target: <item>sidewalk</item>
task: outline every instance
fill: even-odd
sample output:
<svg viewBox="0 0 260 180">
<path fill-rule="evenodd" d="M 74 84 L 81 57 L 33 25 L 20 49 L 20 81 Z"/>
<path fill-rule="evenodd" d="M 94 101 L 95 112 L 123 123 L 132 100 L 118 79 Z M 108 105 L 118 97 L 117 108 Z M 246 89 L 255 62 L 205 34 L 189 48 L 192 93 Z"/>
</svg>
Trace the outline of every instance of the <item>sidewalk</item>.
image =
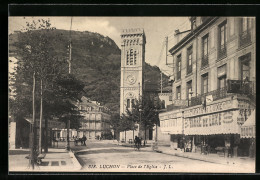
<svg viewBox="0 0 260 180">
<path fill-rule="evenodd" d="M 34 170 L 31 169 L 29 165 L 29 160 L 25 158 L 29 153 L 29 149 L 17 149 L 9 150 L 9 171 L 12 172 L 16 171 L 45 172 L 60 172 L 77 171 L 81 169 L 81 166 L 74 155 L 74 153 L 70 151 L 71 152 L 67 152 L 65 149 L 49 148 L 47 153 L 45 157 L 42 161 L 41 165 L 35 165 L 35 166 Z"/>
<path fill-rule="evenodd" d="M 208 154 L 206 155 L 198 153 L 190 152 L 185 152 L 171 149 L 170 147 L 160 146 L 159 145 L 157 152 L 175 156 L 187 158 L 197 160 L 214 163 L 228 165 L 232 165 L 242 167 L 248 169 L 254 169 L 255 167 L 255 160 L 254 158 L 244 157 L 226 157 L 220 156 L 217 154 Z"/>
<path fill-rule="evenodd" d="M 255 169 L 255 160 L 254 158 L 244 157 L 226 157 L 220 156 L 217 154 L 208 154 L 206 155 L 198 153 L 189 152 L 185 152 L 178 150 L 174 150 L 169 147 L 171 146 L 161 146 L 159 145 L 157 150 L 154 151 L 160 153 L 161 153 L 169 155 L 197 160 L 214 163 L 226 165 L 231 165 L 245 168 L 250 170 Z M 131 147 L 134 145 L 127 143 L 123 143 L 115 141 L 113 142 L 109 142 L 111 143 L 120 145 L 126 147 Z M 151 143 L 153 142 L 148 142 L 146 146 L 141 149 L 143 151 L 153 151 L 151 147 Z"/>
</svg>

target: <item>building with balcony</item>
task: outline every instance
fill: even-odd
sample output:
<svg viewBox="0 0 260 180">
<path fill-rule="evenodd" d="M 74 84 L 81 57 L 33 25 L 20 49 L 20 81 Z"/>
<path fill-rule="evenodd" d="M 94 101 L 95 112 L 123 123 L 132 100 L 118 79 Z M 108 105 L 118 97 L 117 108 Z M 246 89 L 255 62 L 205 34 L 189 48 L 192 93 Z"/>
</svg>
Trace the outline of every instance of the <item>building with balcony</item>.
<svg viewBox="0 0 260 180">
<path fill-rule="evenodd" d="M 255 36 L 255 18 L 249 17 L 190 17 L 191 25 L 191 31 L 169 50 L 173 58 L 173 72 L 175 77 L 175 81 L 172 86 L 172 98 L 173 106 L 177 107 L 182 113 L 182 124 L 180 123 L 182 130 L 184 148 L 186 143 L 190 143 L 190 148 L 193 152 L 207 149 L 207 152 L 216 153 L 217 149 L 226 149 L 233 155 L 248 155 L 248 151 L 250 144 L 250 140 L 240 140 L 241 127 L 245 122 L 255 108 L 255 49 L 256 45 Z M 171 140 L 181 143 L 178 139 L 173 140 L 179 132 L 175 131 L 173 126 L 175 119 L 176 109 L 166 112 L 160 114 L 160 123 L 169 127 L 167 130 L 172 135 Z"/>
<path fill-rule="evenodd" d="M 95 139 L 101 137 L 104 139 L 111 138 L 112 136 L 111 130 L 109 122 L 111 118 L 110 112 L 108 108 L 104 106 L 101 106 L 98 102 L 94 101 L 92 101 L 84 96 L 81 98 L 81 102 L 77 102 L 76 106 L 78 107 L 80 112 L 83 117 L 82 121 L 81 122 L 81 128 L 79 128 L 78 133 L 78 137 L 82 137 L 84 135 L 89 139 Z"/>
</svg>

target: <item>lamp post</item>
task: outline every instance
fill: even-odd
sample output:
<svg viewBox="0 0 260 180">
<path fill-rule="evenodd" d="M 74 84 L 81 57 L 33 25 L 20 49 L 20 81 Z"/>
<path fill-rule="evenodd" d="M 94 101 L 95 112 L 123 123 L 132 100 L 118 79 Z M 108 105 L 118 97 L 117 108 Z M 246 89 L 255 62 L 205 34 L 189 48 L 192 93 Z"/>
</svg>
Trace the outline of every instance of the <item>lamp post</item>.
<svg viewBox="0 0 260 180">
<path fill-rule="evenodd" d="M 143 110 L 142 109 L 142 105 L 139 105 L 139 123 L 140 121 L 139 126 L 139 134 L 140 134 L 140 124 L 142 120 L 142 114 L 141 114 Z M 140 136 L 140 135 L 139 135 L 139 136 Z"/>
</svg>

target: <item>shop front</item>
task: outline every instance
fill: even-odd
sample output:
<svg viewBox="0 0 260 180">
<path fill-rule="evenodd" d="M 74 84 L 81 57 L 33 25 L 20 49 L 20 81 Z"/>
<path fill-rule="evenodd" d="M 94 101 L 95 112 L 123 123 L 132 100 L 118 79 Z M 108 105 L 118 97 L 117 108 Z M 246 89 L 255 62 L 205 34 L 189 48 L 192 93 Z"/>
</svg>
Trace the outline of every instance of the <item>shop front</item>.
<svg viewBox="0 0 260 180">
<path fill-rule="evenodd" d="M 241 149 L 243 149 L 242 154 L 242 155 L 252 157 L 252 158 L 255 157 L 255 111 L 253 111 L 249 117 L 243 125 L 242 124 L 241 131 Z"/>
<path fill-rule="evenodd" d="M 183 127 L 183 116 L 182 109 L 180 109 L 176 110 L 162 113 L 159 114 L 160 124 L 160 128 L 162 133 L 165 134 L 169 134 L 170 136 L 170 143 L 171 149 L 175 149 L 175 150 L 184 148 L 184 143 L 183 138 L 184 140 Z"/>
<path fill-rule="evenodd" d="M 184 110 L 184 133 L 188 142 L 192 144 L 192 152 L 199 152 L 203 154 L 214 153 L 221 154 L 227 156 L 237 156 L 238 152 L 237 151 L 240 144 L 240 129 L 243 122 L 243 118 L 241 117 L 241 113 L 238 99 L 229 98 L 209 103 L 206 107 L 201 106 L 196 106 L 188 108 Z"/>
</svg>

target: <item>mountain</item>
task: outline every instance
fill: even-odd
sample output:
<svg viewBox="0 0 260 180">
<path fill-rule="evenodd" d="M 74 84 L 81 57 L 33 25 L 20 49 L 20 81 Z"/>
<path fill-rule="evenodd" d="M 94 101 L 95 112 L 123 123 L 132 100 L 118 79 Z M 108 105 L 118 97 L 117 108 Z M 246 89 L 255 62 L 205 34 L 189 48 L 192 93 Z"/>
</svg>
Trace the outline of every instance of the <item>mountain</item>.
<svg viewBox="0 0 260 180">
<path fill-rule="evenodd" d="M 100 34 L 86 31 L 82 32 L 76 31 L 71 31 L 72 45 L 72 73 L 85 84 L 85 96 L 92 100 L 97 101 L 111 109 L 113 111 L 118 111 L 120 103 L 120 83 L 121 51 L 113 40 Z M 149 87 L 150 92 L 152 90 L 156 91 L 160 89 L 160 70 L 158 67 L 149 65 L 150 64 L 145 63 L 145 68 L 144 77 L 145 87 Z M 70 32 L 66 30 L 61 30 L 57 29 L 52 32 L 55 33 L 60 37 L 55 45 L 57 53 L 64 59 L 68 58 L 68 49 Z M 9 35 L 9 52 L 11 53 L 15 52 L 14 44 L 17 39 L 17 32 Z M 163 84 L 167 84 L 167 76 L 163 74 Z"/>
</svg>

